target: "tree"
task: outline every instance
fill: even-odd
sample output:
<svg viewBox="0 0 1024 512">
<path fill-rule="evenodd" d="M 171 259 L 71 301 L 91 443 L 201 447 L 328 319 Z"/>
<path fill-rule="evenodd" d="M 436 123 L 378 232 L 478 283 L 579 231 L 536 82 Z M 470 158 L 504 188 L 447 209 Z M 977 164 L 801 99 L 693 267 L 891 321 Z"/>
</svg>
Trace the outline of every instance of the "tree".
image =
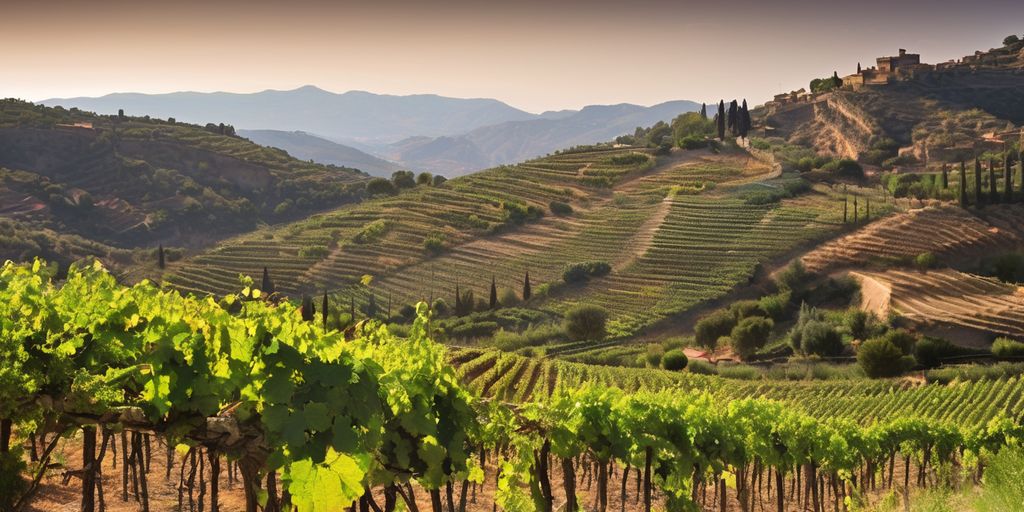
<svg viewBox="0 0 1024 512">
<path fill-rule="evenodd" d="M 432 185 L 436 187 L 441 185 L 445 183 L 447 180 L 447 178 L 443 176 L 438 174 L 439 175 L 434 175 L 432 179 Z"/>
<path fill-rule="evenodd" d="M 962 208 L 967 208 L 966 176 L 966 169 L 965 162 L 961 159 L 960 166 L 959 195 L 959 203 Z"/>
<path fill-rule="evenodd" d="M 727 127 L 730 133 L 734 137 L 738 135 L 738 105 L 735 99 L 731 101 L 729 107 L 727 121 Z"/>
<path fill-rule="evenodd" d="M 529 300 L 532 296 L 532 292 L 529 274 L 528 269 L 525 274 L 522 295 L 524 302 Z"/>
<path fill-rule="evenodd" d="M 1007 151 L 1004 156 L 1003 168 L 1004 178 L 1004 202 L 1009 203 L 1013 202 L 1013 177 L 1011 153 Z"/>
<path fill-rule="evenodd" d="M 397 190 L 392 182 L 384 178 L 374 178 L 367 182 L 365 188 L 366 192 L 369 196 L 388 195 L 393 195 L 397 193 Z"/>
<path fill-rule="evenodd" d="M 697 344 L 708 347 L 714 347 L 716 342 L 720 337 L 729 335 L 732 330 L 736 325 L 736 316 L 727 310 L 719 310 L 709 314 L 698 320 L 694 327 L 695 333 L 695 340 Z"/>
<path fill-rule="evenodd" d="M 844 196 L 843 218 L 843 222 L 844 224 L 848 222 L 848 196 Z"/>
<path fill-rule="evenodd" d="M 433 175 L 428 172 L 422 172 L 417 175 L 416 180 L 416 184 L 423 186 L 428 186 L 432 184 L 433 180 Z"/>
<path fill-rule="evenodd" d="M 457 281 L 455 289 L 455 295 L 454 310 L 456 315 L 460 316 L 463 309 L 459 284 Z"/>
<path fill-rule="evenodd" d="M 899 375 L 908 368 L 908 362 L 910 358 L 905 356 L 902 350 L 886 338 L 873 338 L 862 343 L 857 351 L 857 361 L 868 377 L 874 378 L 893 377 Z"/>
<path fill-rule="evenodd" d="M 304 321 L 309 322 L 313 322 L 315 319 L 315 308 L 311 297 L 307 295 L 303 295 L 302 300 L 300 311 L 301 311 L 301 317 Z"/>
<path fill-rule="evenodd" d="M 606 334 L 606 324 L 608 316 L 608 311 L 599 306 L 593 305 L 580 305 L 571 309 L 566 313 L 565 320 L 565 329 L 570 338 L 577 341 L 586 340 L 601 340 Z"/>
<path fill-rule="evenodd" d="M 995 164 L 994 160 L 990 159 L 988 168 L 989 192 L 988 202 L 991 204 L 997 203 L 999 198 L 998 196 L 997 185 L 994 168 Z"/>
<path fill-rule="evenodd" d="M 364 309 L 365 316 L 370 319 L 376 319 L 378 312 L 378 307 L 376 302 L 375 293 L 371 292 L 369 299 Z"/>
<path fill-rule="evenodd" d="M 944 190 L 948 189 L 948 164 L 944 162 L 942 166 L 941 183 L 942 189 Z"/>
<path fill-rule="evenodd" d="M 327 292 L 325 292 L 322 299 L 321 310 L 323 327 L 325 331 L 328 329 L 329 307 L 329 301 Z"/>
<path fill-rule="evenodd" d="M 414 175 L 411 171 L 403 170 L 393 172 L 392 177 L 392 182 L 397 190 L 406 189 L 415 187 L 416 183 L 416 179 Z"/>
<path fill-rule="evenodd" d="M 801 330 L 800 339 L 800 347 L 802 352 L 809 355 L 816 355 L 830 357 L 839 356 L 842 352 L 844 347 L 842 342 L 842 338 L 832 325 L 820 320 L 810 320 L 806 322 Z"/>
<path fill-rule="evenodd" d="M 731 331 L 730 337 L 733 349 L 742 359 L 746 359 L 752 355 L 758 350 L 764 346 L 767 341 L 773 327 L 773 323 L 770 319 L 758 316 L 752 316 L 741 320 Z"/>
<path fill-rule="evenodd" d="M 492 274 L 492 281 L 490 289 L 489 302 L 489 308 L 493 310 L 497 308 L 498 302 L 498 298 L 496 286 L 496 281 L 494 276 Z"/>
<path fill-rule="evenodd" d="M 739 117 L 740 128 L 739 133 L 741 137 L 746 138 L 752 126 L 752 120 L 749 111 L 746 99 L 744 99 L 740 110 Z"/>
<path fill-rule="evenodd" d="M 980 207 L 983 203 L 981 172 L 982 170 L 980 160 L 976 156 L 975 160 L 974 173 L 974 185 L 975 205 Z"/>
<path fill-rule="evenodd" d="M 856 195 L 854 195 L 853 200 L 853 223 L 856 224 L 858 223 L 858 200 Z"/>
<path fill-rule="evenodd" d="M 261 284 L 261 291 L 269 295 L 275 292 L 274 288 L 274 284 L 269 275 L 268 268 L 264 266 L 262 279 Z"/>
<path fill-rule="evenodd" d="M 715 118 L 718 135 L 719 140 L 724 141 L 726 128 L 725 119 L 725 107 L 724 100 L 720 100 L 717 114 Z"/>
<path fill-rule="evenodd" d="M 861 63 L 858 62 L 857 67 L 857 74 L 861 74 L 862 70 Z"/>
<path fill-rule="evenodd" d="M 703 119 L 706 120 L 708 119 L 706 103 L 702 103 L 700 111 L 700 114 Z"/>
<path fill-rule="evenodd" d="M 123 121 L 125 118 L 125 114 L 123 109 L 119 109 L 118 112 L 118 119 Z"/>
<path fill-rule="evenodd" d="M 163 247 L 161 243 L 158 248 L 158 266 L 161 270 L 165 268 L 165 255 Z"/>
<path fill-rule="evenodd" d="M 1020 38 L 1016 35 L 1014 34 L 1008 36 L 1003 39 L 1003 45 L 1005 46 L 1009 46 L 1017 43 L 1020 42 Z"/>
</svg>

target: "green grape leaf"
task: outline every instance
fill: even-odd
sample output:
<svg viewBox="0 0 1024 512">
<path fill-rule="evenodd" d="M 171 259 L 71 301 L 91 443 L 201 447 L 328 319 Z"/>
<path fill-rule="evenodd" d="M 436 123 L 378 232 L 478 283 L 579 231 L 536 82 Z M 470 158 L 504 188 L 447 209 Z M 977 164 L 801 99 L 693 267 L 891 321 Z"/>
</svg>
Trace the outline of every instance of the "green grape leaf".
<svg viewBox="0 0 1024 512">
<path fill-rule="evenodd" d="M 292 497 L 292 503 L 300 510 L 308 512 L 333 512 L 341 510 L 349 506 L 364 493 L 362 481 L 369 466 L 369 458 L 362 456 L 356 458 L 330 450 L 324 464 L 315 464 L 307 459 L 290 464 L 287 471 L 288 489 Z"/>
</svg>

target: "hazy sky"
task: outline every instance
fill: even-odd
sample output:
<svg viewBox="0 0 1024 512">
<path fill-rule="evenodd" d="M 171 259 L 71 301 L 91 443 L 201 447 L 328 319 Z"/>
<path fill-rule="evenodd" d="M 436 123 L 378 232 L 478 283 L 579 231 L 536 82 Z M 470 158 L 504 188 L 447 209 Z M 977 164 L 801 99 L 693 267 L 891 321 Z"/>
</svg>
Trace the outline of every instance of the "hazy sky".
<svg viewBox="0 0 1024 512">
<path fill-rule="evenodd" d="M 776 92 L 803 87 L 812 77 L 853 72 L 858 61 L 868 65 L 876 56 L 893 54 L 900 46 L 921 54 L 926 62 L 942 61 L 999 45 L 1005 35 L 1024 32 L 1024 0 L 881 0 L 689 1 L 621 0 L 615 1 L 533 0 L 428 2 L 420 0 L 306 1 L 273 2 L 226 0 L 189 1 L 13 0 L 0 8 L 0 97 L 18 97 L 31 100 L 123 92 L 219 91 L 252 92 L 267 89 L 290 89 L 310 83 L 338 93 L 353 89 L 392 94 L 433 93 L 458 97 L 493 97 L 530 112 L 625 102 L 648 105 L 672 99 L 704 101 L 745 97 L 758 104 Z"/>
</svg>

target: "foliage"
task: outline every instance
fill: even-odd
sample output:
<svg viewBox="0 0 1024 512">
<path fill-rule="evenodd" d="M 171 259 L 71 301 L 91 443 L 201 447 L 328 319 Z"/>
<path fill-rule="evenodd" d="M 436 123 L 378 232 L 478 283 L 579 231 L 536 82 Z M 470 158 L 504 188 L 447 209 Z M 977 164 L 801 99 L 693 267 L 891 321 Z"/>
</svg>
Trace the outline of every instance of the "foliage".
<svg viewBox="0 0 1024 512">
<path fill-rule="evenodd" d="M 568 284 L 578 283 L 587 281 L 592 277 L 601 277 L 607 275 L 611 270 L 611 266 L 605 262 L 595 261 L 587 262 L 573 263 L 566 266 L 562 273 L 563 281 Z"/>
<path fill-rule="evenodd" d="M 861 343 L 857 350 L 857 359 L 858 363 L 867 375 L 872 378 L 893 377 L 898 375 L 905 371 L 908 367 L 903 351 L 888 339 L 883 337 L 870 339 Z"/>
<path fill-rule="evenodd" d="M 366 183 L 366 193 L 370 196 L 382 196 L 393 195 L 397 193 L 397 191 L 394 185 L 391 181 L 384 178 L 374 178 Z"/>
<path fill-rule="evenodd" d="M 718 310 L 698 320 L 694 327 L 695 333 L 695 342 L 703 346 L 713 347 L 719 337 L 728 335 L 736 325 L 737 322 L 736 315 L 726 310 Z"/>
<path fill-rule="evenodd" d="M 661 360 L 662 365 L 666 370 L 673 371 L 680 371 L 686 368 L 689 360 L 682 350 L 678 349 L 674 349 L 665 353 Z"/>
<path fill-rule="evenodd" d="M 1017 359 L 1024 358 L 1024 343 L 1010 339 L 1001 337 L 996 339 L 993 343 L 991 349 L 992 354 L 998 358 L 1005 359 Z"/>
<path fill-rule="evenodd" d="M 563 216 L 572 214 L 573 210 L 572 206 L 565 202 L 561 201 L 552 201 L 549 205 L 549 209 L 553 214 Z"/>
<path fill-rule="evenodd" d="M 916 267 L 922 270 L 926 270 L 931 269 L 936 267 L 937 263 L 937 258 L 934 253 L 930 252 L 924 252 L 917 255 L 914 260 L 914 263 Z"/>
<path fill-rule="evenodd" d="M 800 349 L 804 354 L 831 357 L 840 355 L 844 348 L 840 334 L 836 330 L 832 325 L 826 322 L 817 320 L 812 320 L 805 323 L 800 331 Z"/>
<path fill-rule="evenodd" d="M 958 346 L 945 339 L 926 336 L 918 340 L 914 347 L 914 357 L 917 363 L 927 368 L 933 368 L 942 364 L 944 359 L 972 355 L 983 355 L 987 352 L 963 348 Z"/>
<path fill-rule="evenodd" d="M 773 325 L 772 320 L 761 317 L 749 317 L 742 320 L 733 328 L 730 334 L 730 338 L 734 351 L 742 358 L 748 358 L 765 345 L 771 332 Z"/>
<path fill-rule="evenodd" d="M 568 311 L 565 316 L 565 331 L 570 338 L 576 340 L 598 340 L 603 338 L 606 334 L 606 325 L 608 318 L 608 312 L 603 307 L 592 305 L 581 305 L 573 308 Z"/>
<path fill-rule="evenodd" d="M 1021 503 L 1021 498 L 1024 494 L 1024 449 L 1020 446 L 1013 446 L 1000 450 L 994 457 L 984 473 L 983 484 L 977 504 L 977 511 L 982 512 L 1008 512 L 1020 509 Z"/>
</svg>

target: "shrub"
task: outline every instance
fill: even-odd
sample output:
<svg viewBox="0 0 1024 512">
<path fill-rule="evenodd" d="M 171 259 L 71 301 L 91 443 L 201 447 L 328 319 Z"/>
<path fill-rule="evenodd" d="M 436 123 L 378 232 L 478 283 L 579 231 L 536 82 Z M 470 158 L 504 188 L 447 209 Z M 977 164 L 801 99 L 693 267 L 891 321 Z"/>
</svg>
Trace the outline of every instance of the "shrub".
<svg viewBox="0 0 1024 512">
<path fill-rule="evenodd" d="M 416 315 L 416 311 L 415 306 L 409 304 L 405 304 L 398 312 L 399 316 L 405 319 L 410 320 L 414 319 Z"/>
<path fill-rule="evenodd" d="M 416 179 L 413 172 L 405 170 L 394 171 L 392 175 L 392 182 L 395 188 L 400 189 L 412 188 L 416 186 Z"/>
<path fill-rule="evenodd" d="M 965 348 L 957 346 L 945 339 L 925 336 L 916 342 L 914 349 L 914 357 L 918 364 L 928 368 L 933 368 L 941 365 L 944 359 L 960 356 L 973 355 L 979 355 L 985 353 L 980 351 Z"/>
<path fill-rule="evenodd" d="M 593 261 L 595 262 L 588 262 L 574 263 L 567 265 L 563 271 L 563 281 L 568 284 L 577 283 L 586 281 L 591 277 L 600 277 L 609 274 L 611 269 L 609 264 L 605 262 Z"/>
<path fill-rule="evenodd" d="M 930 269 L 935 267 L 937 263 L 937 259 L 935 255 L 931 252 L 925 252 L 920 254 L 915 257 L 914 263 L 916 267 L 922 270 Z"/>
<path fill-rule="evenodd" d="M 608 312 L 603 307 L 592 305 L 583 305 L 575 307 L 567 312 L 565 319 L 565 330 L 569 337 L 574 340 L 597 340 L 603 338 L 606 334 L 606 325 L 608 317 Z"/>
<path fill-rule="evenodd" d="M 662 365 L 664 369 L 672 371 L 679 371 L 685 369 L 689 362 L 687 357 L 683 351 L 678 349 L 674 349 L 665 353 L 662 359 Z"/>
<path fill-rule="evenodd" d="M 500 305 L 504 307 L 509 307 L 516 306 L 520 303 L 520 299 L 514 291 L 506 288 L 502 292 L 500 296 L 499 301 Z"/>
<path fill-rule="evenodd" d="M 383 178 L 374 178 L 367 182 L 365 189 L 368 196 L 389 195 L 393 195 L 398 192 L 391 181 Z"/>
<path fill-rule="evenodd" d="M 451 332 L 452 337 L 463 339 L 470 338 L 491 337 L 499 328 L 497 322 L 485 321 L 483 322 L 476 322 L 459 325 L 453 328 Z"/>
<path fill-rule="evenodd" d="M 855 160 L 847 159 L 843 159 L 836 162 L 835 169 L 836 174 L 842 177 L 858 179 L 862 179 L 864 176 L 863 168 Z"/>
<path fill-rule="evenodd" d="M 992 457 L 991 464 L 985 469 L 984 478 L 984 484 L 981 488 L 976 510 L 980 512 L 1002 512 L 1020 510 L 1021 504 L 1021 496 L 1024 496 L 1024 447 L 1012 446 L 1001 450 Z"/>
<path fill-rule="evenodd" d="M 357 244 L 365 244 L 374 242 L 380 239 L 389 231 L 392 226 L 391 220 L 383 219 L 378 219 L 365 225 L 362 229 L 353 239 Z"/>
<path fill-rule="evenodd" d="M 701 345 L 710 347 L 713 346 L 719 337 L 728 335 L 736 325 L 736 316 L 727 310 L 718 310 L 700 319 L 695 325 L 695 342 Z"/>
<path fill-rule="evenodd" d="M 441 253 L 445 250 L 446 244 L 444 235 L 439 233 L 434 233 L 429 235 L 424 239 L 423 244 L 424 250 L 427 254 L 435 256 Z"/>
<path fill-rule="evenodd" d="M 802 328 L 800 334 L 800 348 L 803 353 L 810 355 L 817 355 L 827 357 L 832 357 L 840 355 L 844 348 L 840 334 L 835 330 L 833 326 L 823 321 L 817 320 L 809 320 Z"/>
<path fill-rule="evenodd" d="M 438 317 L 447 315 L 451 310 L 450 306 L 448 304 L 444 299 L 439 298 L 434 301 L 432 308 L 433 314 Z"/>
<path fill-rule="evenodd" d="M 696 359 L 692 361 L 689 361 L 687 367 L 691 373 L 705 375 L 713 375 L 717 374 L 717 367 L 713 364 L 702 359 Z"/>
<path fill-rule="evenodd" d="M 537 326 L 531 326 L 519 333 L 502 329 L 496 332 L 493 339 L 494 345 L 498 348 L 505 351 L 513 351 L 528 347 L 534 347 L 543 345 L 553 340 L 564 337 L 565 333 L 561 326 L 549 324 Z"/>
<path fill-rule="evenodd" d="M 733 349 L 741 358 L 746 359 L 755 353 L 765 345 L 771 332 L 774 323 L 769 319 L 761 317 L 750 317 L 742 319 L 732 330 L 730 336 L 731 342 Z"/>
<path fill-rule="evenodd" d="M 761 297 L 758 302 L 760 309 L 771 318 L 776 321 L 785 317 L 789 308 L 792 295 L 792 291 L 785 291 L 770 295 Z"/>
<path fill-rule="evenodd" d="M 759 301 L 751 300 L 745 300 L 741 301 L 737 301 L 730 305 L 729 310 L 735 317 L 737 321 L 753 316 L 766 316 L 765 312 L 761 310 Z"/>
<path fill-rule="evenodd" d="M 436 187 L 437 186 L 439 186 L 443 184 L 447 181 L 447 178 L 441 175 L 434 175 L 432 179 L 432 185 Z"/>
<path fill-rule="evenodd" d="M 428 186 L 432 184 L 433 180 L 433 175 L 428 172 L 422 172 L 417 175 L 416 180 L 416 185 Z"/>
<path fill-rule="evenodd" d="M 708 141 L 704 136 L 691 135 L 685 137 L 679 141 L 679 146 L 684 149 L 691 150 L 700 149 L 708 147 Z"/>
<path fill-rule="evenodd" d="M 862 310 L 855 308 L 850 308 L 844 315 L 843 322 L 846 329 L 854 339 L 865 339 L 867 334 L 869 319 L 870 321 L 870 314 Z"/>
<path fill-rule="evenodd" d="M 647 348 L 644 358 L 647 364 L 652 367 L 660 367 L 662 359 L 665 352 L 661 344 L 649 344 Z"/>
<path fill-rule="evenodd" d="M 321 246 L 311 246 L 309 247 L 305 247 L 299 250 L 299 255 L 301 258 L 318 259 L 323 259 L 329 254 L 329 250 L 325 247 Z"/>
<path fill-rule="evenodd" d="M 569 215 L 573 213 L 573 207 L 567 203 L 560 201 L 550 201 L 549 208 L 552 213 L 556 215 Z"/>
<path fill-rule="evenodd" d="M 992 354 L 996 357 L 1001 359 L 1020 358 L 1024 357 L 1024 343 L 1007 338 L 1002 338 L 1002 337 L 995 340 L 991 348 Z"/>
<path fill-rule="evenodd" d="M 901 349 L 885 337 L 869 339 L 862 343 L 857 351 L 857 361 L 867 376 L 874 378 L 891 377 L 899 375 L 908 368 L 907 359 Z"/>
<path fill-rule="evenodd" d="M 806 270 L 801 260 L 796 259 L 787 266 L 787 268 L 779 274 L 777 281 L 778 286 L 782 289 L 794 291 L 803 289 L 810 276 Z"/>
<path fill-rule="evenodd" d="M 904 329 L 893 329 L 884 334 L 882 338 L 890 342 L 895 346 L 900 349 L 903 354 L 908 355 L 913 353 L 917 340 L 917 336 Z"/>
</svg>

